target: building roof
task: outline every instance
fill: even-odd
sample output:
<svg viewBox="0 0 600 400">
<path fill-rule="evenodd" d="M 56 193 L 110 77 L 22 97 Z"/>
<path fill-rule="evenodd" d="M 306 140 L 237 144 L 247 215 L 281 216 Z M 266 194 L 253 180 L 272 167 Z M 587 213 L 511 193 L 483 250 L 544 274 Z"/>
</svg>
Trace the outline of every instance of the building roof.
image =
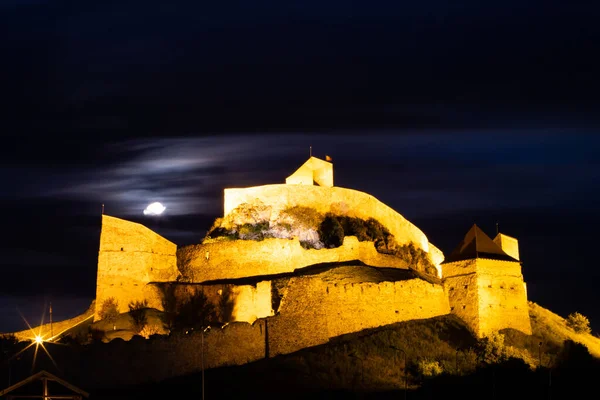
<svg viewBox="0 0 600 400">
<path fill-rule="evenodd" d="M 317 185 L 327 187 L 333 187 L 333 163 L 311 156 L 308 160 L 291 175 L 285 179 L 287 184 Z"/>
<path fill-rule="evenodd" d="M 5 389 L 0 391 L 0 397 L 4 396 L 13 391 L 32 382 L 44 379 L 48 381 L 54 381 L 72 391 L 77 394 L 73 398 L 79 398 L 83 397 L 88 398 L 89 394 L 81 389 L 50 373 L 44 370 L 42 370 L 19 382 Z M 50 394 L 49 398 L 56 398 L 60 397 L 65 398 L 65 396 L 51 396 Z"/>
<path fill-rule="evenodd" d="M 445 263 L 480 258 L 485 258 L 490 259 L 519 262 L 517 260 L 506 253 L 488 236 L 475 224 L 474 224 L 461 242 L 444 261 Z"/>
</svg>

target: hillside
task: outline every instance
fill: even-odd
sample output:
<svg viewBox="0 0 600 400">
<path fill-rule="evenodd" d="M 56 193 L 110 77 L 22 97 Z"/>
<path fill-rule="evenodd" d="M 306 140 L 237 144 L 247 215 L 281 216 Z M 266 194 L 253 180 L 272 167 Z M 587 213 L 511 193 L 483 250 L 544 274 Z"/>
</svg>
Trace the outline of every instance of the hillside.
<svg viewBox="0 0 600 400">
<path fill-rule="evenodd" d="M 403 322 L 336 337 L 325 344 L 304 349 L 291 354 L 264 359 L 241 366 L 216 368 L 205 371 L 206 395 L 211 397 L 230 398 L 252 398 L 259 395 L 264 399 L 275 398 L 303 398 L 309 395 L 316 398 L 391 398 L 400 396 L 406 384 L 409 399 L 432 398 L 434 393 L 461 394 L 462 398 L 480 398 L 481 391 L 495 390 L 499 398 L 536 398 L 548 380 L 549 372 L 547 366 L 552 366 L 552 390 L 559 394 L 561 390 L 578 390 L 594 380 L 585 377 L 600 372 L 597 361 L 576 346 L 564 346 L 564 340 L 575 340 L 586 345 L 596 357 L 600 340 L 590 335 L 577 335 L 565 326 L 564 319 L 536 304 L 530 302 L 530 311 L 534 333 L 530 337 L 508 329 L 502 332 L 504 344 L 488 340 L 476 340 L 457 316 L 449 315 L 428 319 Z M 201 395 L 201 375 L 199 371 L 188 375 L 171 378 L 157 383 L 114 387 L 111 380 L 102 379 L 103 368 L 95 369 L 94 385 L 77 382 L 99 399 L 167 398 L 175 392 L 195 397 Z M 87 364 L 78 358 L 84 354 L 82 346 L 54 346 L 50 351 L 63 371 L 75 372 Z M 116 341 L 90 344 L 91 351 L 108 352 L 127 347 L 149 348 L 158 337 L 148 340 Z M 16 378 L 21 372 L 25 377 L 31 366 L 31 354 L 13 363 L 12 372 Z M 55 372 L 55 367 L 40 353 L 37 368 Z M 542 352 L 543 368 L 538 368 L 539 341 L 543 341 Z M 171 339 L 196 343 L 198 334 L 193 334 L 187 339 L 180 337 Z M 519 393 L 502 393 L 517 383 L 521 388 Z M 512 356 L 523 357 L 525 362 L 509 358 Z"/>
<path fill-rule="evenodd" d="M 517 344 L 523 348 L 524 344 L 531 349 L 535 349 L 534 355 L 541 340 L 542 344 L 542 353 L 550 355 L 555 354 L 565 340 L 571 340 L 577 343 L 583 344 L 594 357 L 600 358 L 600 338 L 596 337 L 591 334 L 580 334 L 567 327 L 566 320 L 558 315 L 549 310 L 544 308 L 533 302 L 529 302 L 529 310 L 533 333 L 531 337 L 520 334 L 510 333 L 506 334 Z M 517 335 L 522 338 L 516 339 Z"/>
<path fill-rule="evenodd" d="M 532 343 L 536 350 L 539 337 L 557 346 L 545 346 L 542 358 L 552 357 L 561 360 L 553 366 L 552 386 L 548 386 L 549 371 L 514 359 L 502 359 L 489 365 L 482 361 L 490 350 L 485 341 L 476 341 L 459 319 L 451 315 L 424 320 L 405 322 L 338 337 L 327 344 L 237 367 L 224 367 L 205 371 L 205 389 L 207 397 L 276 399 L 283 397 L 291 399 L 302 398 L 402 398 L 405 385 L 408 399 L 429 399 L 441 396 L 459 396 L 463 399 L 495 398 L 528 399 L 547 399 L 551 390 L 554 398 L 561 398 L 560 393 L 574 395 L 587 389 L 595 381 L 583 379 L 587 375 L 600 372 L 598 364 L 586 364 L 589 360 L 584 358 L 580 370 L 567 366 L 566 359 L 573 358 L 563 346 L 562 340 L 578 338 L 597 347 L 599 340 L 588 335 L 572 335 L 564 325 L 564 320 L 538 305 L 531 303 L 530 310 L 534 326 L 534 334 L 516 350 L 526 353 Z M 159 398 L 171 395 L 175 392 L 195 397 L 201 395 L 201 374 L 191 374 L 155 384 L 100 388 L 96 392 L 96 398 Z M 512 332 L 505 332 L 506 347 L 517 346 L 518 337 Z M 117 392 L 123 397 L 113 397 Z"/>
</svg>

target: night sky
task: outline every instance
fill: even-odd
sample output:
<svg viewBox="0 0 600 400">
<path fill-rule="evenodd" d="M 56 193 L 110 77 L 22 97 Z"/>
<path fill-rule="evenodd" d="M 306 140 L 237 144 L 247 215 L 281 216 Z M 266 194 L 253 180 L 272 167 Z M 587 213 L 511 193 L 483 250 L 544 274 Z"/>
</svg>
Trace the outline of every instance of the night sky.
<svg viewBox="0 0 600 400">
<path fill-rule="evenodd" d="M 600 226 L 600 159 L 600 113 L 599 6 L 590 1 L 444 1 L 355 3 L 338 1 L 232 2 L 208 5 L 197 2 L 107 1 L 11 1 L 0 2 L 0 99 L 2 228 L 0 235 L 0 332 L 25 328 L 19 313 L 38 321 L 47 303 L 52 300 L 55 321 L 82 312 L 94 297 L 102 202 L 107 214 L 143 223 L 179 245 L 199 243 L 215 218 L 222 215 L 222 189 L 282 182 L 307 159 L 310 145 L 316 157 L 333 157 L 335 185 L 368 192 L 399 212 L 423 230 L 433 244 L 449 254 L 474 222 L 493 237 L 497 221 L 502 232 L 518 238 L 529 299 L 564 316 L 576 310 L 590 317 L 594 330 L 600 330 L 596 229 Z M 160 218 L 145 217 L 141 211 L 152 201 L 160 201 L 168 208 Z"/>
</svg>

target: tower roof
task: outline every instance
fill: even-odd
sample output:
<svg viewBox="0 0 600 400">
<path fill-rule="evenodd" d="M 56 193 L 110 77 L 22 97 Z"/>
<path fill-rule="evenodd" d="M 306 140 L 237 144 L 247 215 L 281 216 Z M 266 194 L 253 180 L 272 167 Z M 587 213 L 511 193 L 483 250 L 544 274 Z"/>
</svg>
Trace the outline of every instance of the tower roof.
<svg viewBox="0 0 600 400">
<path fill-rule="evenodd" d="M 519 262 L 519 261 L 507 254 L 488 236 L 475 224 L 474 224 L 461 242 L 445 260 L 444 263 L 480 258 L 485 258 L 490 259 Z"/>
</svg>

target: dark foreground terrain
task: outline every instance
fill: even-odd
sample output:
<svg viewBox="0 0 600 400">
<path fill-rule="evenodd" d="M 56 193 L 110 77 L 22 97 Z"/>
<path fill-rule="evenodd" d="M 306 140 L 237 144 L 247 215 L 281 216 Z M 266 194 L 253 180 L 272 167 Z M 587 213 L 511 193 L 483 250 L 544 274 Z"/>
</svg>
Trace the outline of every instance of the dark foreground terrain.
<svg viewBox="0 0 600 400">
<path fill-rule="evenodd" d="M 558 399 L 596 396 L 597 380 L 600 375 L 600 362 L 589 353 L 586 347 L 571 340 L 558 341 L 546 324 L 542 326 L 539 316 L 534 323 L 534 335 L 529 336 L 513 331 L 503 331 L 498 340 L 476 340 L 457 318 L 445 316 L 426 320 L 406 322 L 339 337 L 329 343 L 290 354 L 270 358 L 244 365 L 211 369 L 204 372 L 204 398 L 265 399 L 408 399 L 412 400 L 445 398 L 476 399 Z M 158 382 L 116 386 L 101 376 L 78 375 L 88 381 L 81 381 L 68 372 L 77 370 L 74 344 L 46 344 L 55 364 L 40 347 L 33 369 L 34 345 L 17 357 L 6 357 L 14 350 L 9 343 L 3 341 L 0 375 L 0 389 L 27 377 L 34 371 L 44 370 L 61 377 L 90 393 L 92 399 L 203 399 L 203 392 L 201 365 L 193 365 L 194 373 Z M 137 346 L 140 339 L 129 342 L 92 343 L 86 346 L 96 346 L 103 351 L 112 351 L 122 345 Z M 112 365 L 102 365 L 97 371 L 109 370 Z M 130 374 L 136 376 L 136 369 L 133 363 Z M 157 366 L 162 360 L 156 359 Z"/>
</svg>

